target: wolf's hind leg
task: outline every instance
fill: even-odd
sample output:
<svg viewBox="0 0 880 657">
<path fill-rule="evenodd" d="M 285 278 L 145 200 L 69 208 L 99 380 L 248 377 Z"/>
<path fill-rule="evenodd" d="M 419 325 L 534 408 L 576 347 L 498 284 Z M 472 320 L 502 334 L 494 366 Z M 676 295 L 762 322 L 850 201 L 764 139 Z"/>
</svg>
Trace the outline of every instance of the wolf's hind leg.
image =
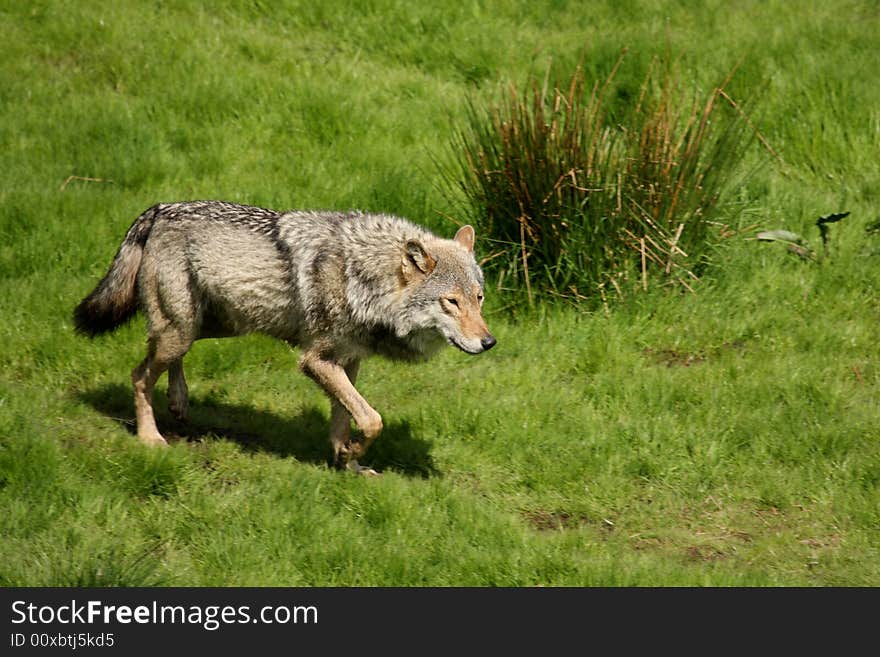
<svg viewBox="0 0 880 657">
<path fill-rule="evenodd" d="M 155 350 L 152 340 L 147 357 L 133 370 L 131 375 L 134 392 L 134 398 L 137 426 L 137 436 L 140 441 L 149 445 L 167 445 L 166 441 L 159 432 L 156 424 L 152 406 L 154 388 L 156 381 L 164 370 L 160 362 L 156 361 L 152 354 Z"/>
<path fill-rule="evenodd" d="M 171 363 L 168 372 L 169 381 L 168 392 L 168 403 L 169 409 L 173 416 L 179 421 L 186 421 L 188 414 L 188 389 L 184 375 L 183 362 L 183 358 L 179 358 Z"/>
<path fill-rule="evenodd" d="M 132 371 L 132 378 L 137 425 L 137 434 L 140 441 L 149 445 L 167 445 L 166 441 L 159 432 L 155 420 L 152 403 L 155 384 L 161 374 L 174 363 L 181 360 L 193 341 L 183 332 L 168 325 L 164 330 L 149 339 L 147 356 L 141 364 Z"/>
</svg>

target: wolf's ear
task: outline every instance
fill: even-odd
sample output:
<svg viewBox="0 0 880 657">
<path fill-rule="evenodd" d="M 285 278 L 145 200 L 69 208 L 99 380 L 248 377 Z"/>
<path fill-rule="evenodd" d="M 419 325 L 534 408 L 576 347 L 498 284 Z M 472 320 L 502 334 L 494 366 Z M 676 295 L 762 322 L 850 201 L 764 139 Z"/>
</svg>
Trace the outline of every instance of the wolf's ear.
<svg viewBox="0 0 880 657">
<path fill-rule="evenodd" d="M 417 239 L 412 239 L 406 242 L 402 268 L 404 277 L 408 281 L 418 274 L 427 275 L 432 272 L 436 264 L 436 260 L 430 255 L 422 244 Z"/>
<path fill-rule="evenodd" d="M 460 228 L 452 239 L 465 247 L 468 251 L 473 252 L 475 240 L 475 232 L 472 226 L 466 225 Z"/>
</svg>

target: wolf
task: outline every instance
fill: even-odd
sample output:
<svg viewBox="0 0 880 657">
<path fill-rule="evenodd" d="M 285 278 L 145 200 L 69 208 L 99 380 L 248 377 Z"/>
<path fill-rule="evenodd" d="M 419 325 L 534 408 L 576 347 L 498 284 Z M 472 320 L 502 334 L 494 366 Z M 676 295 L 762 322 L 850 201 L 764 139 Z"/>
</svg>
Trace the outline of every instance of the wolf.
<svg viewBox="0 0 880 657">
<path fill-rule="evenodd" d="M 372 475 L 376 472 L 358 463 L 383 428 L 382 417 L 354 387 L 361 360 L 374 355 L 405 361 L 424 361 L 448 344 L 474 356 L 490 349 L 497 343 L 483 318 L 484 276 L 474 256 L 475 230 L 467 224 L 446 240 L 402 217 L 375 213 L 324 211 L 280 211 L 220 201 L 192 201 L 154 205 L 133 221 L 105 276 L 73 312 L 75 327 L 79 333 L 92 337 L 111 332 L 141 311 L 146 315 L 148 338 L 147 356 L 131 373 L 139 441 L 152 445 L 167 444 L 157 428 L 152 402 L 155 383 L 167 369 L 169 410 L 179 420 L 187 419 L 188 395 L 182 360 L 196 340 L 262 332 L 300 349 L 299 368 L 328 394 L 331 404 L 329 436 L 335 467 Z M 361 434 L 351 435 L 352 419 Z"/>
</svg>

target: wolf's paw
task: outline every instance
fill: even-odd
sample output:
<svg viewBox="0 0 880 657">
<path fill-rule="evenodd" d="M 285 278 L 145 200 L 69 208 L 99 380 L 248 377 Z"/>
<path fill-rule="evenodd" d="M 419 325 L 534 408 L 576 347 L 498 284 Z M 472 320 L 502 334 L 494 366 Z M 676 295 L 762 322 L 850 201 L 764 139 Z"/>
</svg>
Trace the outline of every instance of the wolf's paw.
<svg viewBox="0 0 880 657">
<path fill-rule="evenodd" d="M 156 433 L 154 434 L 142 435 L 138 434 L 138 439 L 142 444 L 153 447 L 167 447 L 168 444 L 164 438 L 160 434 Z"/>
<path fill-rule="evenodd" d="M 186 422 L 188 418 L 188 401 L 182 401 L 170 399 L 168 405 L 169 411 L 176 420 L 180 422 Z"/>
<path fill-rule="evenodd" d="M 370 477 L 380 477 L 382 474 L 369 467 L 360 465 L 356 460 L 351 460 L 346 465 L 346 469 L 360 475 Z"/>
</svg>

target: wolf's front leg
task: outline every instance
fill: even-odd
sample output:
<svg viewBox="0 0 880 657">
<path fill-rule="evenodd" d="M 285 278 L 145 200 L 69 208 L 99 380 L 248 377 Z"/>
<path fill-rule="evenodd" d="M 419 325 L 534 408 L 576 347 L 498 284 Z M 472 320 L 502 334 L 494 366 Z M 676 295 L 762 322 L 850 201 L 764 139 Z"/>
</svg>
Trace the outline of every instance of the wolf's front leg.
<svg viewBox="0 0 880 657">
<path fill-rule="evenodd" d="M 334 453 L 333 466 L 340 470 L 350 470 L 364 475 L 379 476 L 378 472 L 371 468 L 359 464 L 357 460 L 366 450 L 364 439 L 358 436 L 351 438 L 351 425 L 352 417 L 341 403 L 334 399 L 331 401 L 330 440 Z"/>
<path fill-rule="evenodd" d="M 367 474 L 377 474 L 374 470 L 360 466 L 357 462 L 356 457 L 364 442 L 358 438 L 353 441 L 351 435 L 351 425 L 352 417 L 339 400 L 334 397 L 331 401 L 330 434 L 330 440 L 334 453 L 334 466 L 338 469 L 348 469 Z M 351 384 L 355 385 L 359 367 L 359 361 L 353 361 L 343 368 Z"/>
<path fill-rule="evenodd" d="M 330 440 L 334 450 L 334 464 L 341 469 L 348 469 L 367 475 L 379 474 L 373 470 L 359 465 L 357 459 L 365 454 L 368 448 L 382 431 L 382 418 L 366 401 L 354 387 L 359 365 L 356 360 L 345 367 L 336 362 L 321 357 L 318 352 L 306 350 L 300 357 L 300 366 L 302 371 L 319 384 L 331 398 Z M 361 440 L 352 439 L 350 435 L 350 422 L 352 418 L 364 436 Z"/>
</svg>

